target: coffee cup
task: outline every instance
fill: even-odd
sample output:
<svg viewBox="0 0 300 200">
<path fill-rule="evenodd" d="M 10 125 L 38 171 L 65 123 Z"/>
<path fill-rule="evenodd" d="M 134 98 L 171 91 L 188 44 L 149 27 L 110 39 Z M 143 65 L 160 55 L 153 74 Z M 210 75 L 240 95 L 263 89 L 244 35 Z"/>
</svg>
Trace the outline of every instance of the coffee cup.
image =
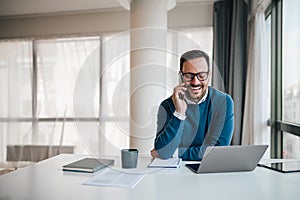
<svg viewBox="0 0 300 200">
<path fill-rule="evenodd" d="M 137 167 L 138 155 L 138 150 L 136 149 L 122 149 L 121 152 L 121 156 L 122 168 L 135 168 Z"/>
</svg>

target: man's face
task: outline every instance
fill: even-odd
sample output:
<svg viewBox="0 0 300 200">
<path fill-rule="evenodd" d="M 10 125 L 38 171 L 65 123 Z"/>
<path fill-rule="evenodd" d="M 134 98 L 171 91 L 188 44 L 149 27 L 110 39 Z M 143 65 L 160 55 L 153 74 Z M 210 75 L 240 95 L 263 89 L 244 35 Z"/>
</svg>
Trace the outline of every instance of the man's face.
<svg viewBox="0 0 300 200">
<path fill-rule="evenodd" d="M 198 79 L 195 75 L 192 80 L 189 80 L 185 78 L 183 78 L 183 80 L 186 84 L 187 88 L 187 98 L 196 103 L 200 101 L 205 94 L 207 89 L 208 89 L 208 86 L 210 75 L 209 73 L 208 75 L 207 75 L 209 77 L 204 80 Z M 182 69 L 183 74 L 187 73 L 191 73 L 195 74 L 200 72 L 208 72 L 208 65 L 205 59 L 206 58 L 201 57 L 185 61 L 183 64 Z M 206 75 L 205 73 L 203 74 Z"/>
</svg>

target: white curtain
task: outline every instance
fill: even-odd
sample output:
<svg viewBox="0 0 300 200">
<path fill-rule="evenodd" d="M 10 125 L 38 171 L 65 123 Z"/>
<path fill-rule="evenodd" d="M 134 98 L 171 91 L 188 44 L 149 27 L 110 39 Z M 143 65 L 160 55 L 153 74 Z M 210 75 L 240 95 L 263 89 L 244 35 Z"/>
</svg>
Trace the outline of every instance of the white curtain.
<svg viewBox="0 0 300 200">
<path fill-rule="evenodd" d="M 32 41 L 13 40 L 0 42 L 0 157 L 0 161 L 1 165 L 10 166 L 11 163 L 6 163 L 7 157 L 10 157 L 23 159 L 25 152 L 27 148 L 18 148 L 21 146 L 37 146 L 50 147 L 45 154 L 52 155 L 52 146 L 75 146 L 74 153 L 87 153 L 98 154 L 99 124 L 97 121 L 67 120 L 65 118 L 82 117 L 94 118 L 99 116 L 99 93 L 95 89 L 97 80 L 99 80 L 99 37 L 91 37 L 87 38 L 79 38 L 40 40 L 35 41 L 35 49 Z M 80 74 L 89 76 L 88 81 L 94 76 L 95 83 L 81 85 L 84 91 L 92 91 L 90 102 L 98 102 L 92 105 L 93 110 L 87 112 L 87 104 L 79 104 L 75 114 L 74 109 L 74 91 L 77 86 L 76 83 Z M 7 156 L 7 145 L 19 146 L 16 148 L 8 148 L 15 154 L 20 154 L 20 156 Z M 36 52 L 36 74 L 33 65 L 33 48 Z M 86 96 L 82 94 L 78 96 L 82 102 L 87 102 Z M 35 155 L 25 155 L 28 160 L 40 157 Z M 29 149 L 29 154 L 37 154 L 43 151 L 33 151 Z M 80 70 L 85 68 L 88 66 L 87 74 L 85 74 Z M 89 67 L 96 66 L 96 68 Z"/>
<path fill-rule="evenodd" d="M 100 135 L 99 150 L 100 154 L 113 155 L 119 155 L 122 148 L 129 148 L 129 78 L 130 38 L 129 40 L 130 32 L 122 32 L 120 33 L 103 35 L 102 46 L 102 64 L 100 78 Z"/>
<path fill-rule="evenodd" d="M 265 17 L 264 13 L 265 9 L 261 1 L 254 8 L 249 20 L 249 41 L 247 75 L 246 91 L 245 102 L 245 110 L 243 122 L 242 143 L 243 145 L 262 144 L 269 144 L 270 133 L 267 125 L 267 121 L 270 116 L 269 100 L 270 72 L 269 65 L 268 63 L 269 59 L 267 49 L 267 39 L 265 27 Z"/>
<path fill-rule="evenodd" d="M 30 118 L 32 115 L 31 95 L 32 83 L 32 71 L 30 67 L 32 64 L 32 47 L 30 42 L 26 41 L 5 41 L 0 43 L 0 164 L 6 160 L 6 145 L 27 143 L 31 141 L 31 137 L 32 125 L 31 121 L 19 121 L 20 118 Z"/>
<path fill-rule="evenodd" d="M 87 37 L 48 39 L 31 41 L 0 41 L 0 164 L 6 161 L 6 149 L 7 145 L 75 146 L 74 153 L 98 155 L 119 155 L 120 149 L 129 147 L 129 75 L 130 45 L 129 32 L 104 34 L 99 37 Z M 169 30 L 168 43 L 167 65 L 168 69 L 166 99 L 172 92 L 174 87 L 178 82 L 179 56 L 186 51 L 194 49 L 203 49 L 211 56 L 212 50 L 212 27 L 199 28 L 185 29 L 177 31 Z M 36 77 L 33 68 L 34 64 L 33 57 L 36 61 Z M 36 106 L 35 108 L 33 98 L 36 93 Z"/>
<path fill-rule="evenodd" d="M 86 121 L 84 118 L 95 118 L 99 116 L 99 103 L 93 104 L 99 101 L 99 90 L 95 90 L 99 76 L 99 48 L 100 42 L 99 37 L 83 37 L 79 38 L 66 38 L 58 39 L 36 40 L 37 69 L 37 106 L 35 116 L 40 119 L 44 117 L 47 121 L 40 121 L 35 128 L 35 132 L 32 133 L 33 137 L 32 144 L 48 145 L 71 146 L 75 146 L 74 153 L 81 153 L 98 154 L 98 121 Z M 75 120 L 66 120 L 66 118 L 73 119 Z"/>
</svg>

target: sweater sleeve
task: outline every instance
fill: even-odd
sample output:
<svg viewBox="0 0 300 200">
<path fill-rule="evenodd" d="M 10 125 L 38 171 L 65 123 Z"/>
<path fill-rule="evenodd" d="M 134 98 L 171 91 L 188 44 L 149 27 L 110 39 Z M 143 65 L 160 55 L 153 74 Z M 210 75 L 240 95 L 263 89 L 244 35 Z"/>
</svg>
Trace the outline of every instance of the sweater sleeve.
<svg viewBox="0 0 300 200">
<path fill-rule="evenodd" d="M 211 108 L 211 119 L 208 130 L 203 143 L 201 146 L 196 146 L 185 148 L 179 148 L 179 156 L 185 160 L 201 160 L 207 147 L 210 146 L 226 146 L 230 144 L 232 138 L 234 126 L 234 104 L 232 99 L 229 95 L 225 95 L 218 98 L 212 102 Z"/>
<path fill-rule="evenodd" d="M 166 159 L 171 157 L 179 146 L 183 132 L 183 126 L 184 122 L 173 115 L 173 110 L 166 104 L 161 104 L 158 111 L 157 120 L 157 134 L 155 139 L 154 146 L 161 159 Z"/>
</svg>

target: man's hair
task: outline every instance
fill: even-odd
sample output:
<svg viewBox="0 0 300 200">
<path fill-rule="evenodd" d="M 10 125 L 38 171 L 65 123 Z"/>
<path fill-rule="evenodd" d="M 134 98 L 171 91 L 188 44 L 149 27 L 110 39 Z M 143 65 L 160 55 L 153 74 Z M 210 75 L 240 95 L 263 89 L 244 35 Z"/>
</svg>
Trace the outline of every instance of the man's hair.
<svg viewBox="0 0 300 200">
<path fill-rule="evenodd" d="M 205 58 L 206 61 L 208 66 L 208 70 L 210 69 L 209 58 L 209 57 L 204 51 L 198 50 L 192 50 L 190 51 L 189 51 L 183 54 L 180 59 L 180 71 L 182 71 L 183 65 L 185 61 L 191 60 L 197 58 L 201 58 L 201 57 Z"/>
</svg>

